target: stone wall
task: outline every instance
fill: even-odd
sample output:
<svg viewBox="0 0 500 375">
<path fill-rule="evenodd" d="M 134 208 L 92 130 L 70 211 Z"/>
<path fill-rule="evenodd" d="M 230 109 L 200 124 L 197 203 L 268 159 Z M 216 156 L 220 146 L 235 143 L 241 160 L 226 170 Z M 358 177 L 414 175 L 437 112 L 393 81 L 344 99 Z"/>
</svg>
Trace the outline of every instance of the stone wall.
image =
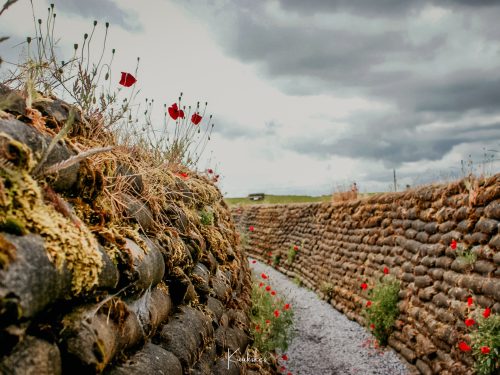
<svg viewBox="0 0 500 375">
<path fill-rule="evenodd" d="M 11 104 L 0 116 L 0 373 L 50 375 L 71 373 L 142 374 L 224 374 L 253 373 L 251 367 L 232 362 L 228 371 L 227 352 L 239 349 L 243 356 L 249 343 L 250 274 L 245 256 L 237 246 L 237 238 L 230 214 L 217 187 L 205 176 L 189 172 L 189 177 L 163 168 L 157 173 L 164 180 L 153 180 L 151 174 L 137 169 L 138 152 L 102 154 L 80 160 L 54 173 L 40 173 L 75 156 L 84 145 L 92 147 L 97 138 L 95 119 L 84 119 L 77 112 L 74 126 L 65 141 L 58 142 L 46 158 L 42 156 L 53 138 L 69 118 L 70 106 L 54 98 L 39 99 L 28 109 L 23 94 L 0 86 L 0 101 Z"/>
<path fill-rule="evenodd" d="M 232 210 L 237 226 L 247 240 L 246 250 L 249 255 L 272 264 L 274 257 L 280 257 L 277 269 L 293 278 L 297 278 L 350 318 L 365 324 L 362 312 L 367 300 L 360 286 L 364 282 L 373 282 L 383 275 L 384 266 L 401 281 L 400 302 L 400 316 L 388 343 L 423 374 L 457 374 L 471 372 L 472 356 L 458 350 L 457 344 L 464 336 L 466 329 L 464 322 L 467 312 L 467 298 L 472 295 L 475 308 L 491 307 L 493 313 L 500 314 L 500 237 L 499 233 L 500 207 L 500 174 L 474 184 L 462 181 L 446 186 L 431 186 L 405 192 L 376 195 L 366 199 L 340 203 L 240 206 Z M 460 246 L 471 247 L 477 258 L 473 266 L 461 261 L 449 245 L 454 238 Z M 298 246 L 298 252 L 292 263 L 286 261 L 291 246 Z M 326 293 L 328 284 L 333 290 Z"/>
</svg>

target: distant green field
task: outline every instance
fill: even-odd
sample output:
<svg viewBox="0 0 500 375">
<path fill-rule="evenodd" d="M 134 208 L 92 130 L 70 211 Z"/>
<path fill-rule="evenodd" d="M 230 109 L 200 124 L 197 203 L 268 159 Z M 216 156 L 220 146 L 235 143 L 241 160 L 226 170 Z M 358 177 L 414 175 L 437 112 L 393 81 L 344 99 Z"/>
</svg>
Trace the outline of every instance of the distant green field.
<svg viewBox="0 0 500 375">
<path fill-rule="evenodd" d="M 225 201 L 230 205 L 239 205 L 262 204 L 279 204 L 296 203 L 319 202 L 332 202 L 332 196 L 330 195 L 315 196 L 299 195 L 265 195 L 265 197 L 263 200 L 253 201 L 247 197 L 235 198 L 225 198 Z M 358 195 L 361 197 L 371 195 L 376 193 L 363 193 Z"/>
<path fill-rule="evenodd" d="M 240 198 L 225 198 L 225 201 L 230 205 L 237 205 L 260 204 L 281 204 L 292 203 L 315 202 L 324 202 L 331 201 L 331 195 L 316 196 L 296 195 L 266 195 L 264 199 L 257 201 L 253 201 L 246 197 Z"/>
</svg>

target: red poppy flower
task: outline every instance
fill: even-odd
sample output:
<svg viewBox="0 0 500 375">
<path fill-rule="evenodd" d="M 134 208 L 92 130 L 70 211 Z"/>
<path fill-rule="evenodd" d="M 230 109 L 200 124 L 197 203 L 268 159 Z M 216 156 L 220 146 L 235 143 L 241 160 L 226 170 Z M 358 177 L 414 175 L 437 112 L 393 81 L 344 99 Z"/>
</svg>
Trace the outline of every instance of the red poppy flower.
<svg viewBox="0 0 500 375">
<path fill-rule="evenodd" d="M 194 125 L 198 125 L 202 119 L 202 115 L 201 117 L 198 113 L 194 113 L 191 118 L 191 120 Z"/>
<path fill-rule="evenodd" d="M 361 286 L 362 289 L 365 290 L 367 289 L 368 285 L 366 283 L 362 283 Z"/>
<path fill-rule="evenodd" d="M 285 354 L 283 354 L 281 358 L 285 361 L 289 360 L 288 359 L 288 356 Z"/>
<path fill-rule="evenodd" d="M 487 318 L 489 317 L 491 313 L 491 309 L 488 307 L 484 310 L 483 315 L 484 316 L 482 317 Z"/>
<path fill-rule="evenodd" d="M 287 370 L 286 369 L 286 367 L 285 366 L 281 366 L 280 368 L 280 372 Z"/>
<path fill-rule="evenodd" d="M 210 175 L 211 173 L 212 175 L 213 171 L 212 169 L 208 169 L 207 171 Z"/>
<path fill-rule="evenodd" d="M 261 274 L 262 279 L 268 279 L 268 276 L 264 273 Z"/>
<path fill-rule="evenodd" d="M 260 282 L 259 287 L 260 288 L 265 284 L 262 282 Z"/>
<path fill-rule="evenodd" d="M 126 87 L 130 87 L 131 86 L 137 81 L 135 77 L 129 73 L 123 72 L 121 72 L 121 78 L 119 82 L 119 84 Z"/>
<path fill-rule="evenodd" d="M 284 305 L 284 310 L 289 310 L 290 306 L 288 303 Z"/>
<path fill-rule="evenodd" d="M 375 325 L 374 324 L 370 324 L 370 326 L 369 326 L 371 330 L 374 330 L 375 329 Z"/>
<path fill-rule="evenodd" d="M 465 320 L 465 324 L 468 328 L 469 327 L 475 324 L 475 320 L 471 318 L 469 318 Z"/>
<path fill-rule="evenodd" d="M 249 231 L 252 232 L 254 231 L 254 226 L 249 226 Z"/>
<path fill-rule="evenodd" d="M 271 291 L 271 295 L 275 296 L 276 294 L 276 292 L 275 291 Z"/>
<path fill-rule="evenodd" d="M 471 348 L 468 344 L 463 341 L 461 341 L 458 345 L 459 349 L 465 352 L 470 351 L 471 349 Z"/>
<path fill-rule="evenodd" d="M 467 304 L 469 307 L 472 306 L 473 302 L 473 298 L 472 297 L 468 297 L 467 302 Z"/>
<path fill-rule="evenodd" d="M 452 240 L 450 245 L 451 249 L 456 250 L 457 246 L 457 243 L 455 239 Z"/>
<path fill-rule="evenodd" d="M 384 274 L 389 274 L 389 269 L 386 267 L 385 266 L 383 270 Z"/>
<path fill-rule="evenodd" d="M 178 176 L 185 180 L 189 178 L 189 175 L 188 174 L 184 172 L 180 172 L 179 174 L 178 172 Z"/>
<path fill-rule="evenodd" d="M 256 260 L 252 260 L 252 264 L 255 264 L 256 262 Z"/>
<path fill-rule="evenodd" d="M 180 115 L 180 113 L 178 109 L 178 107 L 176 103 L 174 103 L 168 108 L 168 112 L 171 117 L 173 120 L 177 120 Z"/>
<path fill-rule="evenodd" d="M 179 118 L 180 118 L 184 119 L 185 117 L 184 111 L 183 110 L 179 110 Z"/>
<path fill-rule="evenodd" d="M 272 290 L 270 289 L 272 288 L 268 285 L 269 286 L 266 286 L 265 290 L 268 291 Z"/>
<path fill-rule="evenodd" d="M 366 303 L 366 307 L 370 307 L 372 304 L 372 302 L 371 301 L 367 301 Z"/>
<path fill-rule="evenodd" d="M 297 245 L 296 245 L 293 247 L 294 251 L 298 251 L 298 249 L 299 249 Z"/>
<path fill-rule="evenodd" d="M 268 253 L 268 256 L 272 256 L 272 252 L 270 250 Z"/>
<path fill-rule="evenodd" d="M 481 347 L 481 350 L 482 354 L 489 354 L 490 352 L 490 348 L 488 346 L 485 346 Z"/>
<path fill-rule="evenodd" d="M 280 315 L 280 311 L 279 310 L 275 310 L 274 313 L 274 315 L 277 319 Z"/>
<path fill-rule="evenodd" d="M 269 319 L 265 321 L 268 326 L 271 322 Z"/>
<path fill-rule="evenodd" d="M 258 331 L 260 330 L 260 325 L 256 325 L 255 330 Z"/>
<path fill-rule="evenodd" d="M 292 373 L 290 372 L 288 372 L 287 375 L 292 375 Z"/>
</svg>

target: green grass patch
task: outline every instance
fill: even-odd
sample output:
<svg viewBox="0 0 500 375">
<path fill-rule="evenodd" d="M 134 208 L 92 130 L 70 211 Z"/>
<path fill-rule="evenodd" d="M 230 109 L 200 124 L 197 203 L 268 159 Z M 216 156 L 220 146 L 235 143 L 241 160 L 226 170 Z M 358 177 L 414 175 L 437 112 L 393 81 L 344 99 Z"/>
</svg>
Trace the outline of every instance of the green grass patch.
<svg viewBox="0 0 500 375">
<path fill-rule="evenodd" d="M 331 195 L 316 196 L 298 195 L 266 195 L 263 200 L 253 201 L 246 197 L 236 198 L 224 198 L 228 205 L 242 205 L 265 204 L 279 204 L 296 203 L 319 202 L 327 202 L 331 201 Z"/>
</svg>

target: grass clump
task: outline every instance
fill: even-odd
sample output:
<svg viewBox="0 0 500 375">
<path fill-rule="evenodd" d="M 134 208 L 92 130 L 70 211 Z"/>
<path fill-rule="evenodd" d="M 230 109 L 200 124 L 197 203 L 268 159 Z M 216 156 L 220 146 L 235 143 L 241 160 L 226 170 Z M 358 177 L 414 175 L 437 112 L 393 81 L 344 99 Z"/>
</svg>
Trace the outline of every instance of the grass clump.
<svg viewBox="0 0 500 375">
<path fill-rule="evenodd" d="M 330 295 L 333 291 L 334 287 L 333 283 L 329 282 L 323 282 L 320 286 L 320 288 L 319 288 L 321 292 L 327 295 Z"/>
<path fill-rule="evenodd" d="M 274 255 L 273 258 L 272 262 L 274 267 L 278 266 L 280 264 L 281 258 L 281 254 L 276 254 L 278 255 Z"/>
<path fill-rule="evenodd" d="M 273 290 L 262 283 L 259 286 L 254 283 L 252 290 L 251 331 L 254 341 L 254 346 L 262 353 L 271 353 L 277 350 L 286 351 L 292 338 L 293 333 L 292 329 L 293 325 L 293 312 L 289 304 L 285 303 L 282 298 L 278 297 Z"/>
<path fill-rule="evenodd" d="M 399 281 L 392 278 L 386 277 L 371 290 L 368 292 L 371 298 L 370 305 L 364 311 L 370 328 L 380 345 L 387 345 L 388 339 L 393 330 L 394 324 L 399 314 L 398 304 L 400 285 Z"/>
<path fill-rule="evenodd" d="M 199 215 L 201 224 L 206 225 L 213 225 L 214 221 L 214 215 L 211 211 L 204 209 L 205 210 L 200 211 Z"/>
</svg>

